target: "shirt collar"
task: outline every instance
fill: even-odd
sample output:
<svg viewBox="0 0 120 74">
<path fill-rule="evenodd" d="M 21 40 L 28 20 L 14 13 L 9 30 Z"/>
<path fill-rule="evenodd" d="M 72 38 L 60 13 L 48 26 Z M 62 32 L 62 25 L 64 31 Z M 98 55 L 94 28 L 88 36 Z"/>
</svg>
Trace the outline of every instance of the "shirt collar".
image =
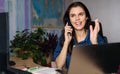
<svg viewBox="0 0 120 74">
<path fill-rule="evenodd" d="M 86 37 L 83 41 L 79 42 L 77 42 L 74 38 L 74 43 L 75 45 L 80 44 L 86 43 L 88 40 L 90 36 L 90 30 L 88 30 L 87 33 Z"/>
</svg>

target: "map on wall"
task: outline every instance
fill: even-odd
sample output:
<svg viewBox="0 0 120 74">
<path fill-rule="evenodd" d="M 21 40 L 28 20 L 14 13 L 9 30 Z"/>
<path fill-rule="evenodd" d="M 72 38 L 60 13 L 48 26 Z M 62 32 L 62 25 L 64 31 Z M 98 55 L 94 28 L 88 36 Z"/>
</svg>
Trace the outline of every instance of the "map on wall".
<svg viewBox="0 0 120 74">
<path fill-rule="evenodd" d="M 31 25 L 36 26 L 41 26 L 45 27 L 50 28 L 62 27 L 63 26 L 62 22 L 63 14 L 64 7 L 63 0 L 32 0 L 32 22 L 33 24 Z"/>
</svg>

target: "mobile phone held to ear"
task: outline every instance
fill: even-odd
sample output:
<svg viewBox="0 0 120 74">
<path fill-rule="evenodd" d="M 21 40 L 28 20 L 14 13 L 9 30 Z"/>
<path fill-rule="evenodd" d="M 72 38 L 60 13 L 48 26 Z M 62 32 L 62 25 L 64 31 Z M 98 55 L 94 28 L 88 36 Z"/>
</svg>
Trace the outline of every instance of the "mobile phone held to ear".
<svg viewBox="0 0 120 74">
<path fill-rule="evenodd" d="M 71 24 L 69 20 L 67 21 L 69 22 L 67 22 L 70 27 L 71 25 Z M 68 32 L 69 35 L 72 36 L 72 33 Z"/>
<path fill-rule="evenodd" d="M 70 27 L 71 25 L 70 20 L 67 18 L 65 20 L 65 25 L 67 22 Z"/>
<path fill-rule="evenodd" d="M 65 20 L 65 24 L 68 23 L 68 26 L 71 26 L 70 20 L 68 18 L 66 19 Z M 68 35 L 72 36 L 72 33 L 68 32 Z"/>
</svg>

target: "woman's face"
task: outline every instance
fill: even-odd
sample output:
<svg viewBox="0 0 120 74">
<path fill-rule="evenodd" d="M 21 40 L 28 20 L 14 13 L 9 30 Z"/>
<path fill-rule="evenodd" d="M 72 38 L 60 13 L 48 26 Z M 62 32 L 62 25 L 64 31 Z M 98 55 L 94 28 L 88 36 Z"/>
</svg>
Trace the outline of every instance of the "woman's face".
<svg viewBox="0 0 120 74">
<path fill-rule="evenodd" d="M 85 12 L 83 8 L 79 6 L 71 8 L 69 15 L 69 16 L 71 23 L 73 26 L 75 30 L 83 30 L 87 19 Z"/>
</svg>

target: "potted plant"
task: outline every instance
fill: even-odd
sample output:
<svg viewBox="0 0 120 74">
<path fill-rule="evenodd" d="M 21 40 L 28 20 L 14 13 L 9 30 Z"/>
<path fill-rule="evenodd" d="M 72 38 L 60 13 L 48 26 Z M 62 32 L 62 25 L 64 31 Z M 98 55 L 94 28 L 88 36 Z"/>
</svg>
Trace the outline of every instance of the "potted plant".
<svg viewBox="0 0 120 74">
<path fill-rule="evenodd" d="M 26 29 L 22 31 L 17 31 L 15 37 L 14 35 L 14 39 L 9 42 L 11 43 L 10 48 L 12 48 L 12 51 L 16 53 L 17 57 L 19 57 L 23 59 L 27 59 L 31 54 L 30 50 L 29 52 L 29 47 L 28 43 L 29 39 L 28 41 L 29 37 L 28 29 Z"/>
<path fill-rule="evenodd" d="M 45 66 L 49 65 L 49 64 L 52 59 L 52 55 L 56 46 L 57 42 L 58 39 L 57 34 L 49 33 L 47 33 L 45 37 L 44 36 L 43 41 L 37 40 L 35 40 L 36 44 L 40 47 L 38 47 L 38 52 L 39 52 L 34 59 L 34 61 L 37 62 L 35 63 L 40 62 L 41 65 Z M 39 60 L 35 60 L 35 58 L 39 57 L 37 58 L 39 58 Z M 37 55 L 38 55 L 39 56 L 37 56 Z"/>
<path fill-rule="evenodd" d="M 30 33 L 28 29 L 26 29 L 24 30 L 20 32 L 21 31 L 17 31 L 17 33 L 14 37 L 14 39 L 10 41 L 11 43 L 10 49 L 11 47 L 14 53 L 15 52 L 18 58 L 19 57 L 23 59 L 27 59 L 28 57 L 32 57 L 34 62 L 38 64 L 46 66 L 48 64 L 47 59 L 49 56 L 50 58 L 50 54 L 51 56 L 56 46 L 57 42 L 57 34 L 49 33 L 45 32 L 45 30 L 43 30 L 40 26 L 39 28 L 31 32 Z"/>
</svg>

